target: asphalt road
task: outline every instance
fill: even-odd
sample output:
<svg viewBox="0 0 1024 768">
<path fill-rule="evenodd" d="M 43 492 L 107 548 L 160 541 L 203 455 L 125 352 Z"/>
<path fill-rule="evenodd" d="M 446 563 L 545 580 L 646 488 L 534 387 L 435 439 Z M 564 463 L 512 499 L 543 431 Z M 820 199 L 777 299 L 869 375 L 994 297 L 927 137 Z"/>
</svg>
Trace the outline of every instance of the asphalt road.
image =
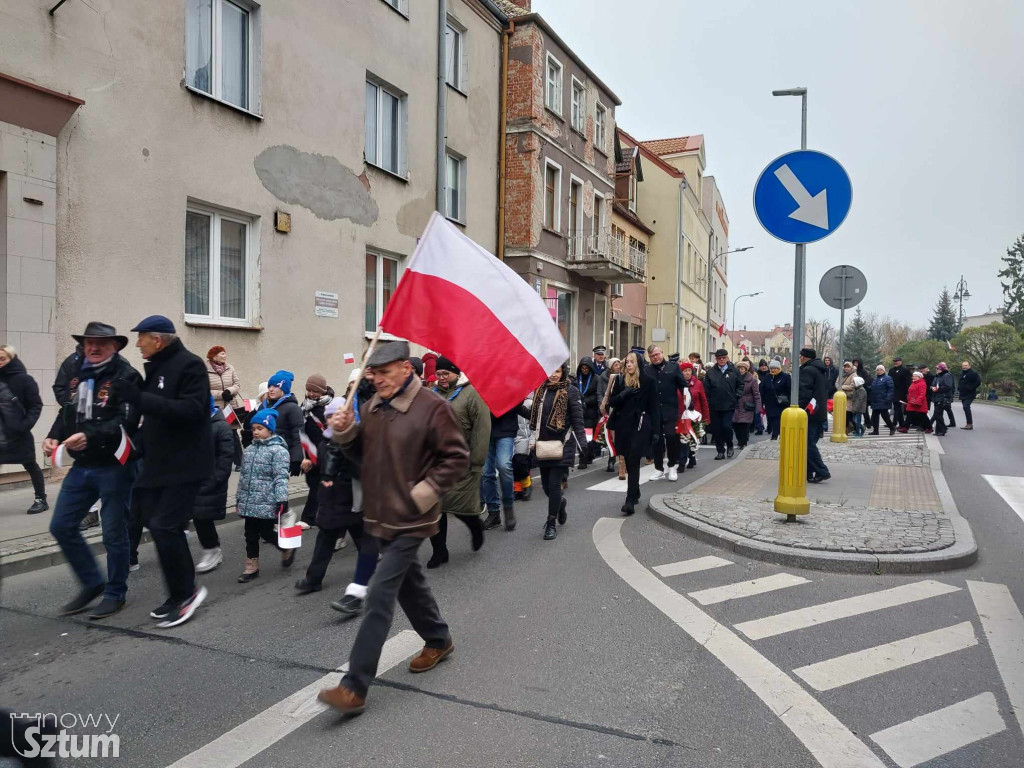
<svg viewBox="0 0 1024 768">
<path fill-rule="evenodd" d="M 165 768 L 248 723 L 261 738 L 284 721 L 286 734 L 244 762 L 210 762 L 213 767 L 376 765 L 397 766 L 667 766 L 775 768 L 899 765 L 879 742 L 920 748 L 967 731 L 963 744 L 918 764 L 930 768 L 1020 768 L 1024 763 L 1024 737 L 968 582 L 1005 585 L 1018 607 L 1024 607 L 1024 522 L 980 475 L 1023 475 L 1024 413 L 978 405 L 975 432 L 952 431 L 944 440 L 943 469 L 961 512 L 971 523 L 982 554 L 971 569 L 924 577 L 829 574 L 751 561 L 687 538 L 639 514 L 622 522 L 621 541 L 628 558 L 615 560 L 622 494 L 587 489 L 609 477 L 600 466 L 570 478 L 568 524 L 553 543 L 540 539 L 545 510 L 539 484 L 532 502 L 516 506 L 521 523 L 515 532 L 489 531 L 483 550 L 473 554 L 463 526 L 450 528 L 451 562 L 428 576 L 456 641 L 456 653 L 430 674 L 412 675 L 401 660 L 373 687 L 365 715 L 346 721 L 330 713 L 272 718 L 261 714 L 339 667 L 346 659 L 358 623 L 341 621 L 327 606 L 343 589 L 355 567 L 352 546 L 335 556 L 322 593 L 297 598 L 292 587 L 310 557 L 305 545 L 291 571 L 279 569 L 276 553 L 266 552 L 259 579 L 249 586 L 235 583 L 243 558 L 240 524 L 221 528 L 226 564 L 203 578 L 211 597 L 191 623 L 171 631 L 157 629 L 147 613 L 164 599 L 153 547 L 144 547 L 124 612 L 101 624 L 52 616 L 75 587 L 63 565 L 7 579 L 0 595 L 0 704 L 28 712 L 116 714 L 123 766 Z M 875 646 L 965 624 L 974 640 L 953 651 L 820 691 L 795 670 Z M 941 585 L 934 596 L 755 639 L 739 628 L 764 617 L 925 582 Z M 761 594 L 704 605 L 688 594 L 725 585 L 786 574 L 804 581 Z M 917 742 L 903 729 L 887 741 L 886 730 L 942 710 L 964 723 Z M 710 556 L 729 561 L 719 567 L 661 579 L 652 574 L 655 566 Z M 644 497 L 678 487 L 720 465 L 703 449 L 699 467 L 677 483 L 644 484 Z M 602 517 L 617 530 L 595 542 L 594 529 Z M 392 636 L 409 628 L 399 611 Z M 109 760 L 75 759 L 74 765 L 105 765 Z M 842 754 L 843 739 L 864 752 Z"/>
</svg>

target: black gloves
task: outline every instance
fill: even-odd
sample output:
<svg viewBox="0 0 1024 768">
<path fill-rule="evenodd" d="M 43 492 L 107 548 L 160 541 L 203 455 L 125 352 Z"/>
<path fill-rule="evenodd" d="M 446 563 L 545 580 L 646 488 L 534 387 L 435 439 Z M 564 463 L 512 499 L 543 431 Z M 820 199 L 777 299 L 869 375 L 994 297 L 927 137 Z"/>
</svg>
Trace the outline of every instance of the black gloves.
<svg viewBox="0 0 1024 768">
<path fill-rule="evenodd" d="M 275 514 L 278 518 L 282 516 L 288 511 L 289 505 L 287 501 L 277 503 L 275 510 Z"/>
<path fill-rule="evenodd" d="M 232 394 L 226 390 L 222 392 L 221 397 L 225 403 L 230 403 L 232 399 Z"/>
<path fill-rule="evenodd" d="M 293 477 L 299 476 L 301 473 L 301 461 L 291 461 L 290 464 L 290 475 Z"/>
<path fill-rule="evenodd" d="M 111 384 L 115 394 L 119 400 L 138 408 L 141 398 L 141 392 L 138 386 L 127 380 L 118 378 Z"/>
</svg>

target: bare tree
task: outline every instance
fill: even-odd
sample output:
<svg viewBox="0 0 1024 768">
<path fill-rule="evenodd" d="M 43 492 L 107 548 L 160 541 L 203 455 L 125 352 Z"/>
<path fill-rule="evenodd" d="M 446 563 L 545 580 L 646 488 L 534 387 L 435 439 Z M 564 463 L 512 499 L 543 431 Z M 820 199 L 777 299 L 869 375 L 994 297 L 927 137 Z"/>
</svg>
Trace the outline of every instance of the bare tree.
<svg viewBox="0 0 1024 768">
<path fill-rule="evenodd" d="M 807 322 L 805 335 L 809 345 L 817 351 L 819 359 L 827 356 L 834 357 L 834 349 L 836 338 L 835 330 L 829 320 L 821 320 L 809 319 Z"/>
</svg>

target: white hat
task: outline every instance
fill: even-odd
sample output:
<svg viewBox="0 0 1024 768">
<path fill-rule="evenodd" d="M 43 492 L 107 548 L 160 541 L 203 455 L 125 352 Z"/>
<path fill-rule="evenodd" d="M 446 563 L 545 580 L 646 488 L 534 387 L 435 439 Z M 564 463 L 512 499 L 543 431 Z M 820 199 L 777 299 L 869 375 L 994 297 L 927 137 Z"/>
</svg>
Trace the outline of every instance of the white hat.
<svg viewBox="0 0 1024 768">
<path fill-rule="evenodd" d="M 357 367 L 358 368 L 353 369 L 348 378 L 348 383 L 358 382 L 362 376 L 362 369 Z"/>
<path fill-rule="evenodd" d="M 268 382 L 264 381 L 259 384 L 258 389 L 258 399 L 262 399 L 268 392 L 269 388 Z"/>
<path fill-rule="evenodd" d="M 861 387 L 865 383 L 863 378 L 858 376 L 853 377 L 853 382 L 856 387 Z"/>
<path fill-rule="evenodd" d="M 773 358 L 773 359 L 769 361 L 768 365 L 770 369 L 775 368 L 781 370 L 782 366 L 781 362 L 777 359 Z"/>
</svg>

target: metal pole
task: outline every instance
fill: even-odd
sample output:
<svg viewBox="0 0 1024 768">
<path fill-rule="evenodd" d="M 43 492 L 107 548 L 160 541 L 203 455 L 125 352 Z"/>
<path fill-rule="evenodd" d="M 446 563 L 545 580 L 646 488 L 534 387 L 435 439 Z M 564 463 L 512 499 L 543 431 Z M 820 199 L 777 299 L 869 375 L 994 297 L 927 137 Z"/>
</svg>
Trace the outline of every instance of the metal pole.
<svg viewBox="0 0 1024 768">
<path fill-rule="evenodd" d="M 843 351 L 843 347 L 845 327 L 845 309 L 846 299 L 845 288 L 847 276 L 845 266 L 843 266 L 841 272 L 840 279 L 841 283 L 840 308 L 841 313 L 838 349 L 839 351 L 839 365 L 840 371 L 845 360 Z"/>
<path fill-rule="evenodd" d="M 446 172 L 447 168 L 446 135 L 446 104 L 447 100 L 446 63 L 447 41 L 446 37 L 447 23 L 447 0 L 439 0 L 438 4 L 437 71 L 436 140 L 436 191 L 435 208 L 440 213 L 446 216 Z"/>
<path fill-rule="evenodd" d="M 706 281 L 706 332 L 704 344 L 708 355 L 705 359 L 705 365 L 711 360 L 714 350 L 711 346 L 710 322 L 712 263 L 713 226 L 710 234 L 709 232 L 707 259 L 708 267 Z"/>
<path fill-rule="evenodd" d="M 791 394 L 791 402 L 794 406 L 799 404 L 799 349 L 803 344 L 805 313 L 806 253 L 806 246 L 798 243 L 795 247 L 794 321 L 793 332 L 793 368 Z M 802 95 L 801 136 L 801 150 L 807 150 L 807 95 L 805 91 Z"/>
</svg>

